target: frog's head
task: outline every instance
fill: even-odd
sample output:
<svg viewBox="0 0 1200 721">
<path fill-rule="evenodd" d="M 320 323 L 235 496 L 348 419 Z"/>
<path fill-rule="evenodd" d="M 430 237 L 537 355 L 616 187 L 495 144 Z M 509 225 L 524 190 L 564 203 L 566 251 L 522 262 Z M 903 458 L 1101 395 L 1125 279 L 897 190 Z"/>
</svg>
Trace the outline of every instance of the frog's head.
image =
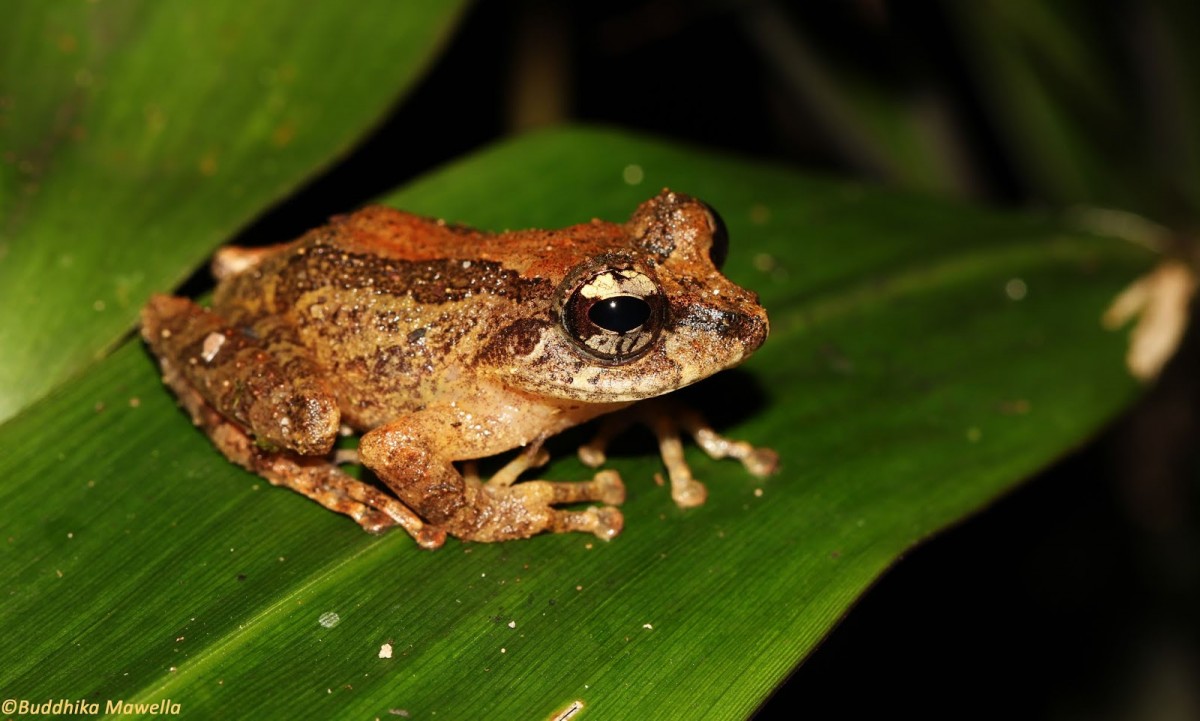
<svg viewBox="0 0 1200 721">
<path fill-rule="evenodd" d="M 591 237 L 588 247 L 602 248 L 564 272 L 553 296 L 548 319 L 534 317 L 510 327 L 491 351 L 504 355 L 505 383 L 539 395 L 595 403 L 627 402 L 657 396 L 692 383 L 743 361 L 764 342 L 768 333 L 768 319 L 755 294 L 730 282 L 720 271 L 728 243 L 725 227 L 717 214 L 703 202 L 666 190 L 641 205 L 626 224 L 593 223 L 568 230 L 600 234 L 607 239 L 599 244 Z"/>
</svg>

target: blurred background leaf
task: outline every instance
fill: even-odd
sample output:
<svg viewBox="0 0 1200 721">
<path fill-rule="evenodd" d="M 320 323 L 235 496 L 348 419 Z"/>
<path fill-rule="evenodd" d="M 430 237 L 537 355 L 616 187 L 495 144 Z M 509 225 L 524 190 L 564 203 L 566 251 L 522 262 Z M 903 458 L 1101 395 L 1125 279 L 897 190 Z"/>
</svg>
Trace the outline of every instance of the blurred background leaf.
<svg viewBox="0 0 1200 721">
<path fill-rule="evenodd" d="M 774 116 L 775 131 L 794 142 L 793 153 L 844 167 L 894 184 L 943 192 L 1051 204 L 1089 203 L 1139 212 L 1167 224 L 1193 225 L 1200 202 L 1200 155 L 1198 59 L 1190 31 L 1200 19 L 1193 4 L 1163 0 L 1097 3 L 1074 0 L 923 4 L 919 7 L 870 0 L 831 7 L 805 7 L 765 0 L 726 4 L 777 78 L 782 100 Z"/>
<path fill-rule="evenodd" d="M 294 4 L 270 0 L 161 3 L 120 0 L 102 3 L 17 3 L 7 10 L 0 32 L 0 338 L 6 361 L 0 365 L 0 420 L 5 419 L 110 349 L 125 335 L 148 294 L 181 283 L 211 250 L 321 167 L 343 153 L 397 101 L 430 61 L 457 17 L 462 2 L 358 2 L 351 13 L 337 3 L 312 3 L 299 12 Z"/>
</svg>

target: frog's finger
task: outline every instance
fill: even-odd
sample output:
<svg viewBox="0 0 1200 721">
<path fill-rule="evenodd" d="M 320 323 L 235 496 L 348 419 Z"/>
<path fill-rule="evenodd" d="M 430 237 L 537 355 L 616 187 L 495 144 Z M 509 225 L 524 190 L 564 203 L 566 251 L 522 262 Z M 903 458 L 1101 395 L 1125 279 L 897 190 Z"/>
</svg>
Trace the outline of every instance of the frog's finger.
<svg viewBox="0 0 1200 721">
<path fill-rule="evenodd" d="M 741 462 L 748 472 L 757 477 L 766 477 L 778 470 L 779 458 L 778 453 L 771 448 L 757 447 L 745 441 L 728 438 L 716 432 L 707 422 L 701 414 L 690 408 L 681 408 L 678 417 L 679 422 L 695 441 L 713 459 L 732 458 Z"/>
</svg>

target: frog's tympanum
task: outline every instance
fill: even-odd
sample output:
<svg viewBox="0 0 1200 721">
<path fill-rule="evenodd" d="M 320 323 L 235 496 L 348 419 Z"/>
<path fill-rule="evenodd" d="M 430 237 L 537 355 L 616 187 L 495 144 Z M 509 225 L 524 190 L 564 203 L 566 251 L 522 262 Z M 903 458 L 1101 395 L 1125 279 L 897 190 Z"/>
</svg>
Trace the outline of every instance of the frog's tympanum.
<svg viewBox="0 0 1200 721">
<path fill-rule="evenodd" d="M 741 362 L 766 340 L 769 322 L 755 295 L 731 283 L 718 271 L 727 243 L 721 220 L 708 206 L 683 194 L 665 191 L 641 205 L 626 223 L 594 221 L 562 229 L 486 233 L 381 207 L 367 207 L 285 244 L 258 249 L 228 248 L 219 251 L 212 266 L 218 282 L 211 310 L 180 297 L 154 296 L 142 312 L 142 332 L 183 406 L 229 460 L 351 517 L 371 533 L 399 524 L 425 548 L 441 546 L 446 534 L 473 541 L 502 541 L 544 532 L 586 531 L 608 539 L 621 531 L 624 488 L 615 471 L 602 471 L 586 482 L 517 481 L 522 472 L 546 463 L 543 440 L 569 427 L 685 386 Z M 629 421 L 646 421 L 657 434 L 677 504 L 688 507 L 704 502 L 705 490 L 684 464 L 678 434 L 682 426 L 711 456 L 739 458 L 752 473 L 763 476 L 775 468 L 775 453 L 716 435 L 693 413 L 655 401 L 609 417 L 580 455 L 589 466 L 602 464 L 606 440 Z M 336 438 L 356 430 L 363 432 L 356 455 L 393 494 L 348 475 L 337 465 L 355 454 L 333 451 Z M 471 461 L 516 448 L 525 449 L 487 481 L 481 480 Z"/>
</svg>

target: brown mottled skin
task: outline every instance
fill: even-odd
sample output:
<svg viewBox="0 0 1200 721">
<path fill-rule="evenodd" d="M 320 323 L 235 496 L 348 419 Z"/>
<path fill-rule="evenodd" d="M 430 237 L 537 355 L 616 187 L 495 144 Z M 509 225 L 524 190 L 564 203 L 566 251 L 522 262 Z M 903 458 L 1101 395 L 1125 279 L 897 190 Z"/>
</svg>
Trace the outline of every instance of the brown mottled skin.
<svg viewBox="0 0 1200 721">
<path fill-rule="evenodd" d="M 213 270 L 219 281 L 211 310 L 179 297 L 154 296 L 142 312 L 143 335 L 161 364 L 165 381 L 220 450 L 234 462 L 350 516 L 371 532 L 401 524 L 423 547 L 439 547 L 447 533 L 467 540 L 498 541 L 549 531 L 587 531 L 608 539 L 621 531 L 624 488 L 612 470 L 583 483 L 513 482 L 522 471 L 545 462 L 541 441 L 564 429 L 691 383 L 742 361 L 767 338 L 767 318 L 755 295 L 724 279 L 709 256 L 719 224 L 706 205 L 681 194 L 665 191 L 641 205 L 626 224 L 595 221 L 563 229 L 485 233 L 380 207 L 366 207 L 288 243 L 261 249 L 225 248 L 216 255 Z M 703 487 L 692 479 L 677 450 L 677 427 L 644 418 L 659 434 L 677 502 L 689 506 L 703 501 Z M 331 449 L 342 425 L 364 432 L 358 454 L 396 496 L 345 475 L 336 465 Z M 739 457 L 754 473 L 765 474 L 775 466 L 772 452 L 716 437 L 701 422 L 684 425 L 711 455 Z M 481 458 L 519 447 L 527 449 L 489 482 L 459 472 L 451 462 Z M 594 303 L 624 303 L 635 319 L 611 321 L 589 314 Z M 590 501 L 607 504 L 576 511 L 557 509 L 555 505 Z M 604 460 L 599 442 L 584 458 L 595 465 Z"/>
</svg>

